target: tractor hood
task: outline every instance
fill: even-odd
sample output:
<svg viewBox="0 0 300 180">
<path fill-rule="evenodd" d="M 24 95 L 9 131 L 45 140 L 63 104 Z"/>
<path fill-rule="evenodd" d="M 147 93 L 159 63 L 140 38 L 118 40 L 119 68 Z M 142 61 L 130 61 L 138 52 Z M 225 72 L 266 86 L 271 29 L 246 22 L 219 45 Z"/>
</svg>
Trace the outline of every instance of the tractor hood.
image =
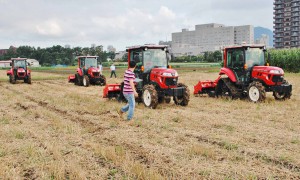
<svg viewBox="0 0 300 180">
<path fill-rule="evenodd" d="M 254 65 L 253 70 L 252 72 L 263 73 L 265 73 L 277 75 L 284 75 L 284 73 L 283 69 L 278 67 L 272 66 L 255 66 Z"/>
<path fill-rule="evenodd" d="M 91 73 L 100 72 L 100 69 L 95 67 L 90 67 L 88 70 L 89 75 Z"/>
<path fill-rule="evenodd" d="M 25 69 L 23 68 L 18 68 L 17 71 L 19 73 L 25 73 Z"/>
<path fill-rule="evenodd" d="M 173 69 L 161 68 L 154 68 L 151 70 L 151 74 L 152 74 L 164 77 L 178 77 L 178 75 L 177 71 Z"/>
</svg>

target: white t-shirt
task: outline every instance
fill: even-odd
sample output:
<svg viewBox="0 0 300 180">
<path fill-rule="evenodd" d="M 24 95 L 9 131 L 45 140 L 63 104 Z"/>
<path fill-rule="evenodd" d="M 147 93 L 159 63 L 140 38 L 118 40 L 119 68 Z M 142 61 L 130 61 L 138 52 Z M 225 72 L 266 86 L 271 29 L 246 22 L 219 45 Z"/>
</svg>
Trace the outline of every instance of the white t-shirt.
<svg viewBox="0 0 300 180">
<path fill-rule="evenodd" d="M 102 70 L 102 65 L 98 65 L 99 70 L 102 72 L 103 68 Z"/>
<path fill-rule="evenodd" d="M 111 71 L 115 71 L 116 69 L 114 65 L 111 65 L 110 68 Z"/>
</svg>

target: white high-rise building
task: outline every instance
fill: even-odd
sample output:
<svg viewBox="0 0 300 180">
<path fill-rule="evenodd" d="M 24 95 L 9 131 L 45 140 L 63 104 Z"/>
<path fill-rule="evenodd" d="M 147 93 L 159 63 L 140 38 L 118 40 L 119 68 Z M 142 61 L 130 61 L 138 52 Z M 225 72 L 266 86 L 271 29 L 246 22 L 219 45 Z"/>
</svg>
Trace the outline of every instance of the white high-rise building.
<svg viewBox="0 0 300 180">
<path fill-rule="evenodd" d="M 180 32 L 172 33 L 172 52 L 174 56 L 191 55 L 197 55 L 207 51 L 211 51 L 220 50 L 221 47 L 224 46 L 239 44 L 245 43 L 250 44 L 254 44 L 254 29 L 252 25 L 238 26 L 227 26 L 220 24 L 210 23 L 212 24 L 204 24 L 195 26 L 195 30 L 191 31 L 184 29 Z"/>
</svg>

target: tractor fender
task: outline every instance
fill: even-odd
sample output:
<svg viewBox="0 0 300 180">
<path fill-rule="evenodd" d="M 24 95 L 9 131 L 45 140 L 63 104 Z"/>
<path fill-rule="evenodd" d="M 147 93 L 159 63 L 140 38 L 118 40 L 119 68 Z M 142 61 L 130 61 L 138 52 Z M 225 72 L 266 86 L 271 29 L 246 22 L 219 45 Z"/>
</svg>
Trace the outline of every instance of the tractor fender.
<svg viewBox="0 0 300 180">
<path fill-rule="evenodd" d="M 233 82 L 237 82 L 237 81 L 236 77 L 234 73 L 231 69 L 227 68 L 221 68 L 219 75 L 221 76 L 222 75 L 227 75 L 229 79 Z"/>
<path fill-rule="evenodd" d="M 7 76 L 14 74 L 12 73 L 12 69 L 8 70 L 7 71 Z"/>
<path fill-rule="evenodd" d="M 83 72 L 81 68 L 77 68 L 77 73 L 81 76 L 83 76 Z"/>
</svg>

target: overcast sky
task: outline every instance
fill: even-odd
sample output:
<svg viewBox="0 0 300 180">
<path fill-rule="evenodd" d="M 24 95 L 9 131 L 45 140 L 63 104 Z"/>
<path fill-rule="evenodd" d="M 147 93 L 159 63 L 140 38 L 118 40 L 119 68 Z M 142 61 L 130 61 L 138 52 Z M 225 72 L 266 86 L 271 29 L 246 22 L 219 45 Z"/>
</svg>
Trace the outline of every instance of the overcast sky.
<svg viewBox="0 0 300 180">
<path fill-rule="evenodd" d="M 219 23 L 228 26 L 251 25 L 264 27 L 272 30 L 273 22 L 273 0 L 105 0 L 4 0 L 0 0 L 0 49 L 7 49 L 11 45 L 16 46 L 27 45 L 37 47 L 51 47 L 54 45 L 59 45 L 64 46 L 68 43 L 72 47 L 78 46 L 83 47 L 89 47 L 93 44 L 99 45 L 103 45 L 105 50 L 109 44 L 116 47 L 118 51 L 125 50 L 126 46 L 139 45 L 149 43 L 153 43 L 158 44 L 158 40 L 171 41 L 171 32 L 180 32 L 184 27 L 194 31 L 196 24 Z"/>
</svg>

